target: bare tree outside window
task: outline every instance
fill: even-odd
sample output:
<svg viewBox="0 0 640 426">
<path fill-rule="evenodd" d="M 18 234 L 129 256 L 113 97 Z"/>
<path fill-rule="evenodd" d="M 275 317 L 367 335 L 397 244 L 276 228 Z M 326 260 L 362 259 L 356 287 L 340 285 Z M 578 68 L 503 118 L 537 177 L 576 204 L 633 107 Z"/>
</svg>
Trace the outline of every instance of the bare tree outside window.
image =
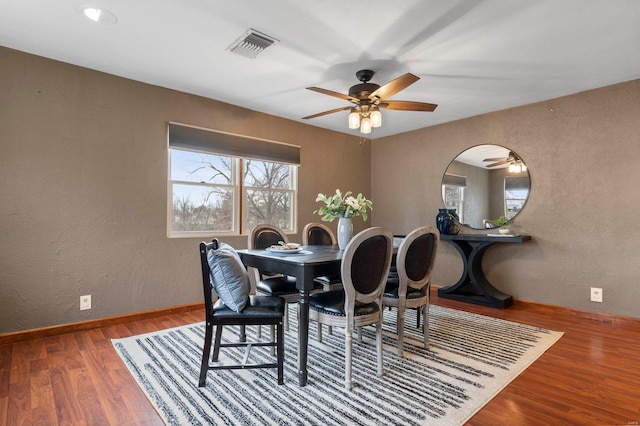
<svg viewBox="0 0 640 426">
<path fill-rule="evenodd" d="M 239 214 L 243 212 L 243 227 L 245 232 L 258 223 L 270 223 L 287 230 L 293 230 L 293 220 L 295 193 L 294 166 L 278 163 L 256 160 L 246 160 L 200 152 L 175 149 L 170 149 L 171 171 L 170 181 L 173 200 L 171 215 L 171 231 L 175 233 L 241 233 Z M 242 181 L 237 183 L 236 174 L 239 167 L 244 171 Z M 242 206 L 235 205 L 235 200 L 241 202 Z M 235 194 L 243 194 L 239 198 Z"/>
<path fill-rule="evenodd" d="M 274 225 L 284 229 L 292 229 L 292 199 L 293 195 L 292 186 L 291 166 L 283 164 L 263 161 L 245 160 L 244 178 L 246 205 L 246 213 L 245 217 L 247 230 L 258 224 L 265 223 Z"/>
</svg>

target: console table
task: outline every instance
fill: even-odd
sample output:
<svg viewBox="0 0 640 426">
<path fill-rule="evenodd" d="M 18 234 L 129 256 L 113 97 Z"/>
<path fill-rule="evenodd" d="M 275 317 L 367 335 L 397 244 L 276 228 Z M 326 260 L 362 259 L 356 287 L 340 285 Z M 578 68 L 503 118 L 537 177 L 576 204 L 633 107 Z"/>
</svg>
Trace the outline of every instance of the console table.
<svg viewBox="0 0 640 426">
<path fill-rule="evenodd" d="M 463 274 L 456 284 L 438 289 L 438 297 L 451 299 L 504 309 L 511 305 L 513 301 L 512 296 L 503 293 L 498 290 L 488 281 L 483 272 L 482 267 L 483 255 L 490 246 L 497 243 L 521 243 L 532 238 L 528 235 L 502 236 L 490 236 L 483 234 L 465 234 L 451 235 L 441 234 L 440 239 L 446 241 L 455 247 L 463 259 Z"/>
</svg>

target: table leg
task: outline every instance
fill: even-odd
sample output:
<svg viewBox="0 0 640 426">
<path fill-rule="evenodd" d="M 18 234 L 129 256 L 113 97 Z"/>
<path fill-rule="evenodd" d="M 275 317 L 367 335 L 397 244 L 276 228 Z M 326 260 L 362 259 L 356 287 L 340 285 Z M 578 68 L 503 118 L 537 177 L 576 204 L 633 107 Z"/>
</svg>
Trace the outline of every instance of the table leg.
<svg viewBox="0 0 640 426">
<path fill-rule="evenodd" d="M 308 347 L 309 314 L 309 290 L 300 290 L 300 295 L 298 305 L 298 378 L 300 386 L 305 386 L 307 382 L 307 369 Z"/>
</svg>

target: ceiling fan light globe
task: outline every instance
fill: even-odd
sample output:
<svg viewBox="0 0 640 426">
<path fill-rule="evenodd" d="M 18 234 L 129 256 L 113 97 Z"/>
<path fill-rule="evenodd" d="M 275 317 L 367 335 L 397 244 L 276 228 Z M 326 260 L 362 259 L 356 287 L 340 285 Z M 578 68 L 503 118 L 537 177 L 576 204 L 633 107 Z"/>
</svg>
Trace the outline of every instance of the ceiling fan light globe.
<svg viewBox="0 0 640 426">
<path fill-rule="evenodd" d="M 371 122 L 371 127 L 376 128 L 376 127 L 380 127 L 382 123 L 382 116 L 380 111 L 376 108 L 371 112 L 370 116 Z"/>
<path fill-rule="evenodd" d="M 352 129 L 356 129 L 360 127 L 360 114 L 356 111 L 352 110 L 352 111 L 349 115 L 348 121 L 349 123 L 349 128 Z"/>
<path fill-rule="evenodd" d="M 521 171 L 521 167 L 520 165 L 515 163 L 511 163 L 508 169 L 510 173 L 520 173 Z"/>
<path fill-rule="evenodd" d="M 367 117 L 366 117 L 361 120 L 360 131 L 360 132 L 364 134 L 368 134 L 371 133 L 371 122 L 369 118 Z"/>
</svg>

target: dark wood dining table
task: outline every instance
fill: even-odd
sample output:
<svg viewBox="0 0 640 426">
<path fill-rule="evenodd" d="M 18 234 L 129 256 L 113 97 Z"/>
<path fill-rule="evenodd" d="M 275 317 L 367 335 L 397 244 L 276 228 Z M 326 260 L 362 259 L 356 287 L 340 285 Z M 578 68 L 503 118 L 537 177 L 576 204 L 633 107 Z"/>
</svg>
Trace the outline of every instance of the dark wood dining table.
<svg viewBox="0 0 640 426">
<path fill-rule="evenodd" d="M 299 291 L 298 312 L 298 378 L 300 386 L 305 386 L 307 382 L 307 357 L 309 322 L 309 295 L 314 286 L 314 277 L 326 275 L 339 274 L 342 258 L 344 251 L 340 250 L 337 245 L 331 246 L 322 245 L 318 246 L 302 246 L 299 252 L 292 253 L 253 249 L 237 250 L 245 266 L 296 277 L 296 284 Z"/>
</svg>

